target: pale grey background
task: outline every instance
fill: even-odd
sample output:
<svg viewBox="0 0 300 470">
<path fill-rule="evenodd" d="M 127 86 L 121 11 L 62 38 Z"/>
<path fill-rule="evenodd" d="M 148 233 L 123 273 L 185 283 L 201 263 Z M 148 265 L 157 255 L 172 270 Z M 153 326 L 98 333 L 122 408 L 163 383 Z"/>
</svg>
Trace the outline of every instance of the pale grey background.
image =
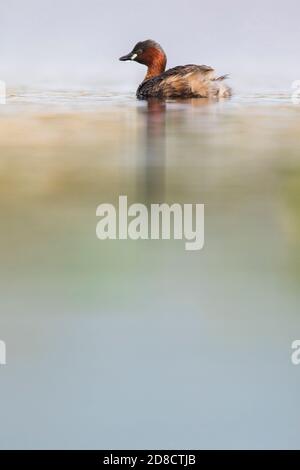
<svg viewBox="0 0 300 470">
<path fill-rule="evenodd" d="M 119 82 L 130 86 L 143 76 L 142 66 L 118 63 L 117 58 L 128 51 L 136 41 L 150 37 L 161 43 L 167 52 L 170 66 L 187 63 L 204 63 L 215 66 L 221 73 L 230 73 L 235 81 L 243 88 L 264 87 L 274 87 L 289 88 L 292 81 L 300 77 L 299 64 L 299 25 L 300 5 L 298 0 L 277 1 L 267 0 L 239 1 L 233 0 L 209 2 L 205 0 L 170 1 L 112 0 L 108 1 L 94 0 L 9 0 L 3 0 L 1 4 L 0 31 L 0 72 L 3 79 L 20 82 L 42 80 L 51 82 L 84 83 L 90 80 L 112 83 Z"/>
</svg>

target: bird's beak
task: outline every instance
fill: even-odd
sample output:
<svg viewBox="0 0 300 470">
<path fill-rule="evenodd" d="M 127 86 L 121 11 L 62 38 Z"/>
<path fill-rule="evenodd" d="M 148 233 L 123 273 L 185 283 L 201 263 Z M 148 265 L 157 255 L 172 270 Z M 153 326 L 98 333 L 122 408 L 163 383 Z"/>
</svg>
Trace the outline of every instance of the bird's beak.
<svg viewBox="0 0 300 470">
<path fill-rule="evenodd" d="M 135 59 L 137 56 L 137 54 L 132 52 L 119 58 L 120 61 L 126 61 L 135 60 Z"/>
</svg>

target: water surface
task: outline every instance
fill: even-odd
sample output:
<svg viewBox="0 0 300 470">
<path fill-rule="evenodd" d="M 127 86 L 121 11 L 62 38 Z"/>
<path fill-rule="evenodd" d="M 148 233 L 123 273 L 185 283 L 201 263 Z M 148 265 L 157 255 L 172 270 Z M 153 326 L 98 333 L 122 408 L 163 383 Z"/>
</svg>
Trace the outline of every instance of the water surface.
<svg viewBox="0 0 300 470">
<path fill-rule="evenodd" d="M 292 103 L 289 92 L 263 92 L 234 96 L 230 101 L 139 102 L 131 91 L 84 88 L 80 90 L 18 88 L 10 90 L 7 104 L 0 107 L 0 198 L 1 220 L 0 243 L 0 297 L 1 301 L 0 336 L 7 343 L 8 365 L 0 370 L 0 447 L 6 448 L 299 448 L 299 405 L 300 368 L 290 364 L 291 342 L 300 337 L 300 145 L 299 140 L 300 106 Z M 205 248 L 198 252 L 186 252 L 182 241 L 98 241 L 95 234 L 97 205 L 103 202 L 116 203 L 121 194 L 127 195 L 130 202 L 205 203 Z"/>
</svg>

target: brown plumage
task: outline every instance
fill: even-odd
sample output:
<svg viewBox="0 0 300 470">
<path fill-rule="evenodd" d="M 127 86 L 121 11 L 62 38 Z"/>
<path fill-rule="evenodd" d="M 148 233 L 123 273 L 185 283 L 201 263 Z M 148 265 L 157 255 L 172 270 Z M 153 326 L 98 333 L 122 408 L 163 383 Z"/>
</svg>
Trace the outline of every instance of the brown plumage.
<svg viewBox="0 0 300 470">
<path fill-rule="evenodd" d="M 192 65 L 178 66 L 165 71 L 167 59 L 165 53 L 160 45 L 154 41 L 150 40 L 137 43 L 129 54 L 120 58 L 121 61 L 132 60 L 148 66 L 147 73 L 144 80 L 137 89 L 137 97 L 140 99 L 155 98 L 210 98 L 229 97 L 231 94 L 231 89 L 222 82 L 228 77 L 226 75 L 216 78 L 214 69 L 205 65 Z"/>
</svg>

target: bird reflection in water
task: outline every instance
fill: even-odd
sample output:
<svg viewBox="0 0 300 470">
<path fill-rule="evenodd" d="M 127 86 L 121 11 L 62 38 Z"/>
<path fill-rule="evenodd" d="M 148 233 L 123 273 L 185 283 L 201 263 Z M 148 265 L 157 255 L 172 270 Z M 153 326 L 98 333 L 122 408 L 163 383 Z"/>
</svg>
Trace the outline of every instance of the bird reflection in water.
<svg viewBox="0 0 300 470">
<path fill-rule="evenodd" d="M 145 107 L 139 108 L 144 118 L 144 131 L 142 143 L 142 152 L 144 159 L 142 167 L 138 166 L 141 170 L 138 175 L 138 184 L 139 192 L 143 200 L 148 203 L 163 202 L 165 197 L 165 174 L 166 152 L 166 105 L 165 101 L 154 99 L 149 99 Z"/>
<path fill-rule="evenodd" d="M 139 198 L 148 203 L 161 203 L 165 201 L 166 171 L 166 135 L 167 131 L 166 126 L 166 119 L 168 115 L 168 127 L 173 128 L 174 131 L 179 132 L 185 121 L 192 110 L 203 108 L 210 112 L 209 108 L 218 100 L 206 99 L 184 99 L 168 101 L 153 98 L 146 101 L 146 105 L 138 108 L 143 120 L 143 125 L 144 132 L 142 136 L 140 156 L 144 157 L 142 165 L 138 165 L 138 179 L 137 183 Z"/>
</svg>

